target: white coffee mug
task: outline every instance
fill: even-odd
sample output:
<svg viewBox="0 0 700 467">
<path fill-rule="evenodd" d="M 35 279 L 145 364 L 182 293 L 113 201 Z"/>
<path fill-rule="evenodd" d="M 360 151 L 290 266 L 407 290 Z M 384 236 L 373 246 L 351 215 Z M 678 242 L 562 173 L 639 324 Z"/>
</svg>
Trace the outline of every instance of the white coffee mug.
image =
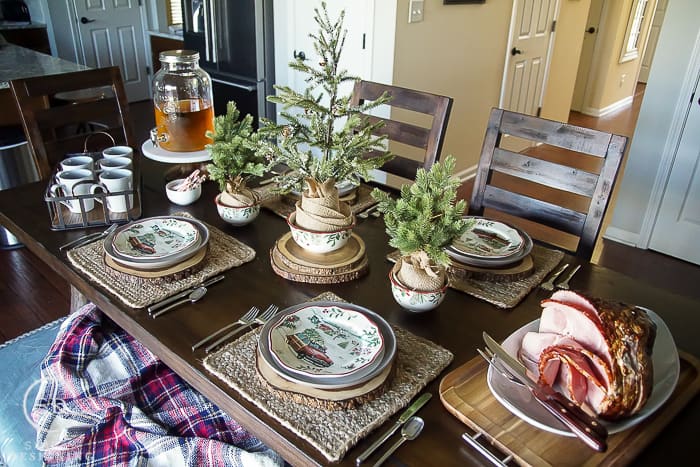
<svg viewBox="0 0 700 467">
<path fill-rule="evenodd" d="M 102 172 L 99 176 L 100 184 L 94 187 L 92 192 L 95 193 L 99 190 L 108 193 L 113 193 L 131 191 L 133 186 L 133 174 L 131 170 L 120 168 Z M 133 206 L 133 195 L 129 194 L 118 194 L 120 195 L 108 196 L 105 197 L 107 209 L 111 212 L 116 213 L 127 212 Z M 98 201 L 102 202 L 99 197 Z"/>
<path fill-rule="evenodd" d="M 133 149 L 128 146 L 113 146 L 107 148 L 103 150 L 102 154 L 104 158 L 124 157 L 133 158 Z"/>
<path fill-rule="evenodd" d="M 70 197 L 91 194 L 93 188 L 97 186 L 92 171 L 87 169 L 76 169 L 74 170 L 68 170 L 59 172 L 56 177 L 57 182 L 50 187 L 50 191 L 53 196 L 62 197 Z M 94 198 L 89 197 L 81 199 L 74 199 L 60 202 L 68 207 L 72 213 L 78 213 L 91 211 L 94 207 Z M 81 201 L 83 207 L 81 210 Z"/>
<path fill-rule="evenodd" d="M 99 171 L 107 171 L 122 168 L 127 169 L 131 169 L 132 162 L 130 158 L 124 157 L 114 157 L 110 158 L 104 158 L 97 161 Z"/>
<path fill-rule="evenodd" d="M 80 169 L 87 169 L 92 171 L 94 167 L 94 162 L 92 157 L 83 155 L 76 155 L 63 159 L 60 163 L 61 170 L 66 171 Z"/>
</svg>

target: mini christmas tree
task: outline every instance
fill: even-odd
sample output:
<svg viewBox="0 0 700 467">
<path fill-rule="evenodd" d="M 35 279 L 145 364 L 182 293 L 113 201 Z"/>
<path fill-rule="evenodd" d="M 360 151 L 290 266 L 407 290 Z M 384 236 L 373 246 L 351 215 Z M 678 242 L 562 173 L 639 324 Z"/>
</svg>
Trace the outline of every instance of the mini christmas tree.
<svg viewBox="0 0 700 467">
<path fill-rule="evenodd" d="M 385 192 L 378 189 L 373 190 L 372 196 L 379 201 L 378 210 L 383 213 L 387 232 L 390 237 L 389 244 L 400 251 L 404 263 L 410 263 L 427 275 L 433 278 L 435 283 L 442 281 L 438 287 L 444 283 L 444 269 L 450 264 L 450 258 L 443 249 L 468 228 L 469 222 L 462 217 L 467 203 L 463 200 L 456 201 L 459 181 L 451 176 L 455 166 L 455 159 L 449 155 L 442 163 L 438 162 L 427 172 L 423 169 L 418 170 L 414 184 L 402 185 L 400 198 L 395 199 Z M 399 276 L 402 281 L 407 282 L 403 277 Z"/>
<path fill-rule="evenodd" d="M 300 93 L 287 86 L 276 86 L 277 96 L 268 96 L 269 101 L 282 105 L 281 115 L 287 123 L 276 124 L 264 119 L 259 133 L 270 139 L 261 143 L 260 152 L 273 162 L 287 165 L 292 171 L 277 178 L 281 191 L 300 190 L 306 180 L 311 197 L 321 196 L 319 187 L 329 180 L 348 181 L 359 184 L 361 179 L 368 179 L 372 170 L 381 166 L 392 157 L 386 149 L 386 138 L 378 138 L 372 134 L 381 124 L 370 124 L 365 116 L 360 114 L 388 102 L 386 95 L 374 101 L 354 107 L 350 105 L 350 96 L 341 96 L 339 90 L 341 84 L 359 79 L 338 68 L 346 34 L 342 27 L 344 11 L 336 22 L 330 21 L 324 1 L 321 11 L 315 9 L 315 20 L 319 27 L 319 32 L 310 35 L 314 42 L 314 47 L 321 60 L 314 64 L 299 58 L 289 63 L 290 67 L 306 76 L 307 89 Z M 379 152 L 380 156 L 369 158 L 364 156 L 373 151 Z"/>
<path fill-rule="evenodd" d="M 217 116 L 214 122 L 214 132 L 207 132 L 207 136 L 214 141 L 206 147 L 212 155 L 212 163 L 207 166 L 210 178 L 218 183 L 222 192 L 234 196 L 242 194 L 246 197 L 253 196 L 246 194 L 246 181 L 249 176 L 262 176 L 268 167 L 265 158 L 256 152 L 258 139 L 258 135 L 254 133 L 252 125 L 253 118 L 250 114 L 239 120 L 240 114 L 234 101 L 227 103 L 227 111 L 225 115 Z"/>
</svg>

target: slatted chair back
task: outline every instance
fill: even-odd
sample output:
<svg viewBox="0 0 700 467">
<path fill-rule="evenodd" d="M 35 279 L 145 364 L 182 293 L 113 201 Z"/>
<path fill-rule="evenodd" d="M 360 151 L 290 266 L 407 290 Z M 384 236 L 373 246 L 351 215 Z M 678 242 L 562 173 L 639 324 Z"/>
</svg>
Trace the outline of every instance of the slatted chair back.
<svg viewBox="0 0 700 467">
<path fill-rule="evenodd" d="M 350 104 L 355 105 L 376 100 L 386 92 L 392 98 L 388 104 L 391 108 L 391 119 L 368 114 L 369 123 L 383 122 L 385 124 L 374 134 L 388 137 L 390 150 L 397 156 L 384 165 L 380 170 L 413 181 L 419 168 L 429 169 L 439 158 L 447 127 L 452 103 L 452 98 L 395 86 L 360 80 L 355 83 Z M 402 114 L 406 120 L 417 121 L 420 123 L 411 123 L 399 119 L 398 114 Z M 368 158 L 376 154 L 368 154 Z"/>
<path fill-rule="evenodd" d="M 531 236 L 554 244 L 587 259 L 591 258 L 620 166 L 628 137 L 494 108 L 490 116 L 469 207 L 470 214 L 500 218 L 525 229 Z M 517 152 L 507 149 L 510 137 L 530 142 L 532 146 L 524 151 Z M 563 242 L 556 241 L 557 233 L 564 234 Z"/>
<path fill-rule="evenodd" d="M 118 145 L 122 144 L 135 147 L 135 143 L 128 116 L 128 101 L 118 66 L 67 73 L 12 80 L 10 84 L 33 158 L 41 178 L 46 179 L 51 175 L 52 167 L 68 153 L 82 152 L 87 134 L 76 130 L 89 123 L 110 134 Z M 92 98 L 82 98 L 68 103 L 56 94 L 82 94 L 92 95 Z M 107 136 L 98 136 L 103 139 L 99 144 L 103 147 L 112 145 Z"/>
</svg>

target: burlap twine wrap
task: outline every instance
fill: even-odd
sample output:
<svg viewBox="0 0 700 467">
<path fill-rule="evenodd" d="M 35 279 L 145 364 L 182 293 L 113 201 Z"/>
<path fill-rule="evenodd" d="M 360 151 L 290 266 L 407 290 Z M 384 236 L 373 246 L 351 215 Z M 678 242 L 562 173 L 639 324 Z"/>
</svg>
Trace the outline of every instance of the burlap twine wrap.
<svg viewBox="0 0 700 467">
<path fill-rule="evenodd" d="M 297 403 L 277 395 L 278 391 L 266 384 L 254 366 L 259 329 L 250 332 L 204 359 L 204 366 L 243 396 L 294 433 L 307 441 L 316 448 L 331 462 L 339 461 L 351 447 L 405 406 L 432 380 L 438 376 L 450 363 L 454 356 L 451 352 L 427 340 L 394 326 L 397 343 L 396 374 L 381 396 L 354 409 L 330 411 Z M 327 292 L 313 300 L 344 301 L 334 294 Z"/>
<path fill-rule="evenodd" d="M 335 188 L 335 179 L 331 179 L 326 182 L 316 186 L 317 189 L 303 195 L 301 201 L 296 204 L 296 225 L 302 228 L 318 232 L 332 232 L 350 226 L 353 222 L 352 212 L 348 204 L 339 200 L 338 190 Z"/>
<path fill-rule="evenodd" d="M 282 195 L 275 193 L 276 185 L 269 184 L 264 186 L 253 189 L 260 197 L 262 207 L 266 208 L 281 217 L 287 219 L 291 213 L 296 211 L 296 204 L 300 198 L 292 194 Z M 356 195 L 352 201 L 348 202 L 351 212 L 356 215 L 378 203 L 371 195 L 372 187 L 365 185 L 361 185 L 357 189 Z"/>
<path fill-rule="evenodd" d="M 433 291 L 442 289 L 446 281 L 446 272 L 444 268 L 440 268 L 435 271 L 431 265 L 426 253 L 420 252 L 423 254 L 402 257 L 397 261 L 398 271 L 396 274 L 400 282 L 405 286 L 411 289 L 419 291 Z"/>
<path fill-rule="evenodd" d="M 239 266 L 254 259 L 256 253 L 253 249 L 227 234 L 212 226 L 207 225 L 210 235 L 208 251 L 201 263 L 184 274 L 177 274 L 173 277 L 151 278 L 141 278 L 114 270 L 105 264 L 103 242 L 97 241 L 69 251 L 67 256 L 72 265 L 90 279 L 107 290 L 125 304 L 133 308 L 145 307 L 198 284 L 205 280 L 230 268 Z M 189 214 L 180 212 L 173 214 L 178 216 L 193 217 Z"/>
<path fill-rule="evenodd" d="M 258 196 L 255 192 L 247 188 L 237 193 L 222 192 L 220 199 L 221 204 L 232 207 L 246 207 L 256 203 L 258 200 Z"/>
<path fill-rule="evenodd" d="M 562 251 L 550 249 L 539 245 L 534 245 L 531 253 L 534 263 L 534 270 L 532 274 L 524 278 L 510 282 L 501 282 L 487 279 L 481 280 L 473 278 L 461 277 L 448 268 L 447 274 L 449 287 L 463 292 L 488 302 L 500 308 L 513 308 L 535 288 L 539 285 L 550 272 L 557 266 L 564 256 Z M 396 262 L 400 255 L 397 250 L 386 256 L 389 261 Z"/>
</svg>

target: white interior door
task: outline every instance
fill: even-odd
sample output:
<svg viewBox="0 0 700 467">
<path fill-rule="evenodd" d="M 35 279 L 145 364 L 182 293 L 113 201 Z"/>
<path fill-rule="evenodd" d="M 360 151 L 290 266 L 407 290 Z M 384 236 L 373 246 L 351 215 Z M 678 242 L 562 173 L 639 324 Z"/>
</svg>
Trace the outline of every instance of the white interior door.
<svg viewBox="0 0 700 467">
<path fill-rule="evenodd" d="M 645 48 L 638 78 L 638 82 L 647 83 L 655 51 L 658 38 L 662 25 L 668 3 L 668 0 L 658 0 L 649 33 L 649 36 Z"/>
<path fill-rule="evenodd" d="M 142 24 L 142 12 L 138 0 L 74 0 L 85 65 L 96 68 L 119 65 L 129 102 L 149 99 L 150 82 L 146 66 L 147 62 Z"/>
<path fill-rule="evenodd" d="M 673 164 L 649 243 L 649 248 L 700 265 L 700 249 L 697 245 L 700 234 L 700 74 L 698 79 Z"/>
<path fill-rule="evenodd" d="M 347 34 L 340 61 L 340 68 L 346 70 L 352 75 L 365 79 L 370 79 L 372 72 L 372 60 L 373 22 L 374 0 L 334 0 L 326 4 L 329 16 L 332 22 L 339 17 L 341 11 L 345 11 L 343 27 L 347 30 Z M 301 54 L 312 63 L 317 63 L 319 58 L 313 47 L 313 40 L 308 35 L 318 33 L 318 26 L 314 19 L 314 8 L 321 9 L 321 0 L 288 0 L 288 17 L 290 21 L 287 27 L 287 37 L 285 49 L 280 51 L 285 64 Z M 300 91 L 306 88 L 307 84 L 304 80 L 305 76 L 286 66 L 276 72 L 280 75 L 286 72 L 286 83 L 293 89 Z M 343 95 L 349 94 L 352 89 L 352 83 L 346 83 L 340 90 Z M 278 78 L 278 83 L 285 78 Z"/>
<path fill-rule="evenodd" d="M 571 110 L 580 111 L 585 107 L 585 98 L 589 80 L 591 73 L 596 41 L 600 34 L 601 16 L 604 4 L 604 0 L 591 0 L 584 38 L 582 48 L 574 91 L 572 99 Z"/>
<path fill-rule="evenodd" d="M 541 104 L 543 91 L 547 78 L 549 57 L 553 34 L 552 27 L 557 11 L 558 0 L 514 0 L 510 35 L 501 98 L 501 108 L 531 115 L 537 115 Z"/>
</svg>

